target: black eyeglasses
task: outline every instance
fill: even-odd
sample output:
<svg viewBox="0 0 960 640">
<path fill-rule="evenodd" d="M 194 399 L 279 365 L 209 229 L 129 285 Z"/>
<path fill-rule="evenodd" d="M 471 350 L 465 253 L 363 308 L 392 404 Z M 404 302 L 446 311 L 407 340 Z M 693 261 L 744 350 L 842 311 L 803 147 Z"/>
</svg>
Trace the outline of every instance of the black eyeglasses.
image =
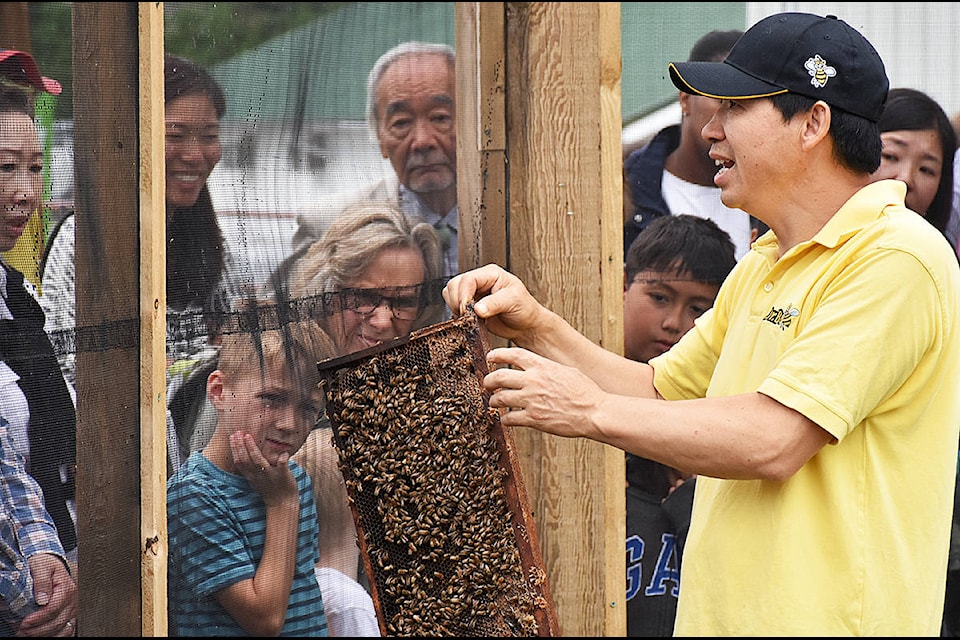
<svg viewBox="0 0 960 640">
<path fill-rule="evenodd" d="M 423 308 L 423 289 L 421 284 L 414 287 L 351 289 L 344 289 L 339 292 L 342 307 L 353 311 L 364 316 L 368 316 L 385 303 L 391 311 L 394 318 L 402 320 L 414 320 Z"/>
</svg>

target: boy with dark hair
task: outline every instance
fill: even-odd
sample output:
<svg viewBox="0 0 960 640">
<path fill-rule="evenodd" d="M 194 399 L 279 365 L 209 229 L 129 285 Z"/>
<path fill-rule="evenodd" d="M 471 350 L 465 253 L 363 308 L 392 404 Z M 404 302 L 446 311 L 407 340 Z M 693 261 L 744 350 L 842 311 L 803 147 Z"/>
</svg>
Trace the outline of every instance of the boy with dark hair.
<svg viewBox="0 0 960 640">
<path fill-rule="evenodd" d="M 171 635 L 328 635 L 326 618 L 313 564 L 319 559 L 317 518 L 311 478 L 291 459 L 313 429 L 324 403 L 316 363 L 335 354 L 332 341 L 312 320 L 269 330 L 226 334 L 223 340 L 217 368 L 207 379 L 207 393 L 218 414 L 217 427 L 207 447 L 192 454 L 168 482 L 169 569 L 168 590 Z"/>
<path fill-rule="evenodd" d="M 644 362 L 665 352 L 693 327 L 696 319 L 712 306 L 723 281 L 736 264 L 735 248 L 728 234 L 708 219 L 682 214 L 658 218 L 641 231 L 630 247 L 626 258 L 624 288 L 624 351 L 627 358 Z M 627 630 L 630 637 L 672 635 L 679 591 L 681 558 L 692 507 L 694 480 L 690 475 L 658 462 L 626 453 L 626 496 Z"/>
</svg>

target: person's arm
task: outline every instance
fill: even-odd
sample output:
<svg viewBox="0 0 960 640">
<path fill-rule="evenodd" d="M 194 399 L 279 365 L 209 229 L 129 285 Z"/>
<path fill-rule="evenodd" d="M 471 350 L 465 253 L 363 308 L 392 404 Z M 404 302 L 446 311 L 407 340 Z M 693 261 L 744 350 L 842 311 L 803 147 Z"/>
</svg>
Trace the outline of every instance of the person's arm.
<svg viewBox="0 0 960 640">
<path fill-rule="evenodd" d="M 492 365 L 505 365 L 512 368 L 498 368 L 485 377 L 483 386 L 491 392 L 490 407 L 509 410 L 501 413 L 500 422 L 507 427 L 529 427 L 563 437 L 586 437 L 694 474 L 733 479 L 787 479 L 833 438 L 830 434 L 801 414 L 760 393 L 676 401 L 625 396 L 607 392 L 574 367 L 560 364 L 521 348 L 498 348 L 488 352 L 487 359 Z"/>
<path fill-rule="evenodd" d="M 520 279 L 496 265 L 491 264 L 453 277 L 443 290 L 443 297 L 455 315 L 461 315 L 471 302 L 478 317 L 485 321 L 487 330 L 560 364 L 576 367 L 606 392 L 651 398 L 659 397 L 653 386 L 653 370 L 646 364 L 624 358 L 599 346 L 577 331 L 561 317 L 540 304 L 529 292 Z"/>
<path fill-rule="evenodd" d="M 487 375 L 483 384 L 492 393 L 489 406 L 509 410 L 500 416 L 503 426 L 523 426 L 566 437 L 586 437 L 691 473 L 734 479 L 787 479 L 833 437 L 801 414 L 760 393 L 676 402 L 663 401 L 653 386 L 653 370 L 649 365 L 633 362 L 596 345 L 534 299 L 518 278 L 496 265 L 489 265 L 455 276 L 443 290 L 444 298 L 455 314 L 462 314 L 471 302 L 478 317 L 485 319 L 487 329 L 525 348 L 491 349 L 486 358 L 491 367 L 504 366 Z"/>
<path fill-rule="evenodd" d="M 31 636 L 69 636 L 74 634 L 73 621 L 77 605 L 76 585 L 68 570 L 66 558 L 52 519 L 45 508 L 40 487 L 25 469 L 22 458 L 15 448 L 5 419 L 0 418 L 0 498 L 13 522 L 17 540 L 7 540 L 10 548 L 19 549 L 27 561 L 34 583 L 34 599 L 40 608 L 23 619 L 16 635 Z"/>
<path fill-rule="evenodd" d="M 264 500 L 266 507 L 266 529 L 263 555 L 253 578 L 240 581 L 217 592 L 216 599 L 249 634 L 262 637 L 278 635 L 284 625 L 295 569 L 299 515 L 299 489 L 287 462 L 288 456 L 282 456 L 275 467 L 268 464 L 251 436 L 243 433 L 235 433 L 230 437 L 233 456 L 238 468 Z"/>
</svg>

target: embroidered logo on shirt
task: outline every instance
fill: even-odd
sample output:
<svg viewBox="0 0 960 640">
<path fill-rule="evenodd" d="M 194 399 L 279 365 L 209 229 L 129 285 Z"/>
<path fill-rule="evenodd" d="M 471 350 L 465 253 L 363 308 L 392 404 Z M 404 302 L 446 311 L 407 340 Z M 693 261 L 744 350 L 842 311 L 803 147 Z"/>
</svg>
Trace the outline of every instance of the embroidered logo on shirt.
<svg viewBox="0 0 960 640">
<path fill-rule="evenodd" d="M 811 85 L 817 88 L 823 88 L 830 77 L 834 77 L 837 73 L 835 68 L 827 64 L 827 62 L 817 54 L 813 57 L 808 59 L 804 65 L 811 77 Z"/>
<path fill-rule="evenodd" d="M 772 307 L 763 320 L 777 326 L 783 331 L 790 326 L 795 318 L 799 316 L 800 310 L 789 304 L 786 309 L 779 309 Z"/>
</svg>

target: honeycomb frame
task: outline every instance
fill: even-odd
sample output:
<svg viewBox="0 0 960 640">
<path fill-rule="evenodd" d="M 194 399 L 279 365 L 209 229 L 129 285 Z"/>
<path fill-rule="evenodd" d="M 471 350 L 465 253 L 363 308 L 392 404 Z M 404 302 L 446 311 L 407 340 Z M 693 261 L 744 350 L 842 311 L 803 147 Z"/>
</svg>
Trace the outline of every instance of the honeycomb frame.
<svg viewBox="0 0 960 640">
<path fill-rule="evenodd" d="M 318 363 L 326 399 L 326 408 L 358 536 L 358 541 L 382 636 L 559 636 L 557 620 L 512 438 L 500 423 L 499 412 L 491 408 L 481 382 L 488 371 L 486 363 L 487 340 L 479 319 L 470 309 L 461 316 L 362 351 Z"/>
</svg>

